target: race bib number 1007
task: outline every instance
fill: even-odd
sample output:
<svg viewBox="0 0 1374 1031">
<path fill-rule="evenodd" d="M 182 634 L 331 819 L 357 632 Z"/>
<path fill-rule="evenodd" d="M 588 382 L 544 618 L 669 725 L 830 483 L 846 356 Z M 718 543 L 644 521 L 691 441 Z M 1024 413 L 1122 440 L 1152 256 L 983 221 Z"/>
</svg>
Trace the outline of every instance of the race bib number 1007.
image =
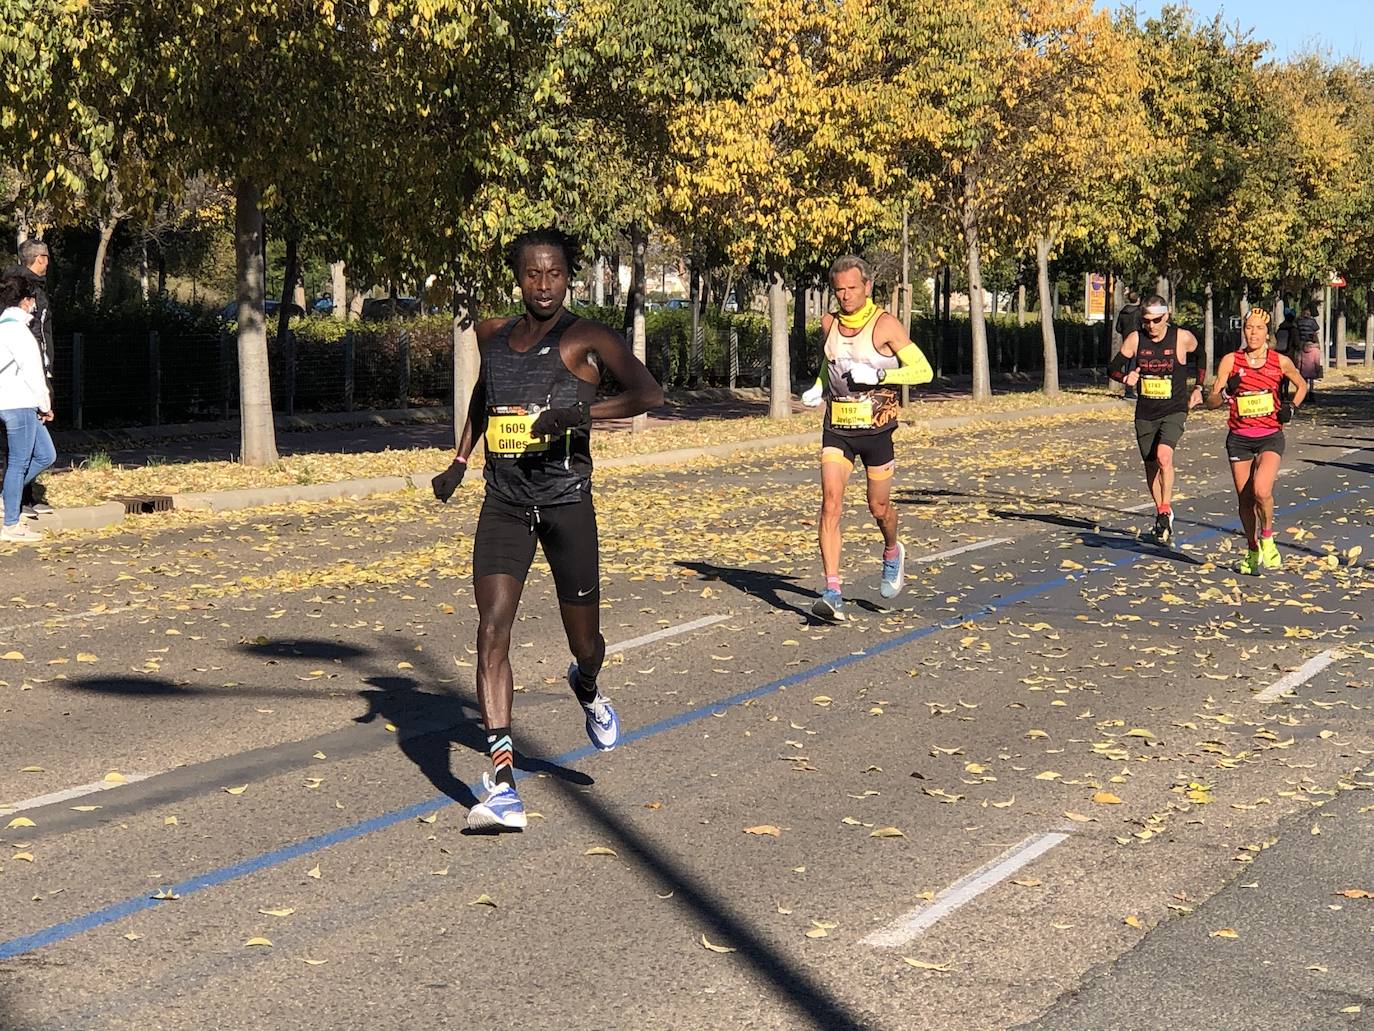
<svg viewBox="0 0 1374 1031">
<path fill-rule="evenodd" d="M 1275 410 L 1273 394 L 1268 391 L 1257 393 L 1243 394 L 1237 395 L 1237 414 L 1242 417 L 1261 417 L 1273 414 Z"/>
</svg>

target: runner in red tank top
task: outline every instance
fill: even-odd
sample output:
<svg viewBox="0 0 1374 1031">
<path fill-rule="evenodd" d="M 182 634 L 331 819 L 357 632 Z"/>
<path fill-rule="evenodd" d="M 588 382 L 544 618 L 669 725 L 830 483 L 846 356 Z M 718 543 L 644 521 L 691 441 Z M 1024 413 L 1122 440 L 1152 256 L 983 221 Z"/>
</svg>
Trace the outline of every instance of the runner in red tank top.
<svg viewBox="0 0 1374 1031">
<path fill-rule="evenodd" d="M 1237 568 L 1244 573 L 1257 576 L 1262 569 L 1280 569 L 1283 563 L 1273 538 L 1273 487 L 1280 465 L 1285 443 L 1282 427 L 1307 395 L 1307 385 L 1290 359 L 1269 348 L 1269 313 L 1256 307 L 1245 318 L 1242 349 L 1222 357 L 1206 403 L 1210 409 L 1229 404 L 1227 451 L 1239 503 L 1239 512 L 1248 542 L 1248 553 Z M 1281 385 L 1286 379 L 1294 389 L 1292 403 L 1281 400 Z"/>
</svg>

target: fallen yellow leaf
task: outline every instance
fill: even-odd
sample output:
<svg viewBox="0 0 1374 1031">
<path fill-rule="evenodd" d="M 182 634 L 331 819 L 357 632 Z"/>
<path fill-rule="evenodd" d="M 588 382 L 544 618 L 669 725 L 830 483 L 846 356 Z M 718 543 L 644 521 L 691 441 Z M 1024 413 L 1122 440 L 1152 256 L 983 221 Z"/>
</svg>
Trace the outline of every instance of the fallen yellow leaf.
<svg viewBox="0 0 1374 1031">
<path fill-rule="evenodd" d="M 594 846 L 583 852 L 583 856 L 604 856 L 617 857 L 617 853 L 613 849 L 603 846 Z"/>
<path fill-rule="evenodd" d="M 700 938 L 701 945 L 708 950 L 717 953 L 732 953 L 738 950 L 734 949 L 736 948 L 712 944 L 703 933 Z"/>
<path fill-rule="evenodd" d="M 1123 800 L 1115 794 L 1109 791 L 1096 791 L 1092 797 L 1094 803 L 1106 805 L 1114 805 L 1123 804 Z"/>
<path fill-rule="evenodd" d="M 881 827 L 874 830 L 870 833 L 870 837 L 883 838 L 905 837 L 904 833 L 899 829 L 895 827 Z"/>
<path fill-rule="evenodd" d="M 781 831 L 778 827 L 771 825 L 761 825 L 757 826 L 744 828 L 744 833 L 754 835 L 780 837 Z"/>
<path fill-rule="evenodd" d="M 1210 932 L 1209 937 L 1229 939 L 1238 939 L 1240 934 L 1231 928 L 1223 928 Z"/>
<path fill-rule="evenodd" d="M 952 963 L 942 963 L 925 961 L 910 957 L 903 956 L 903 961 L 910 966 L 917 969 L 941 972 L 949 972 L 952 968 Z"/>
<path fill-rule="evenodd" d="M 16 817 L 7 824 L 7 829 L 12 829 L 30 827 L 36 827 L 34 821 L 26 817 Z"/>
<path fill-rule="evenodd" d="M 264 937 L 254 937 L 249 939 L 245 943 L 245 947 L 272 947 L 272 942 Z"/>
</svg>

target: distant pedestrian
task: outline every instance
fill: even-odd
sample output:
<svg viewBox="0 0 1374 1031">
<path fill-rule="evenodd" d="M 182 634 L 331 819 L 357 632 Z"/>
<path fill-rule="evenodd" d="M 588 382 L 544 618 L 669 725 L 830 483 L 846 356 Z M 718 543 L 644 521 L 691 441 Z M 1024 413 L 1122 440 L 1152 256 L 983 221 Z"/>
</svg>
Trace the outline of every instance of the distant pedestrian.
<svg viewBox="0 0 1374 1031">
<path fill-rule="evenodd" d="M 52 313 L 46 289 L 50 253 L 47 244 L 40 240 L 30 239 L 20 244 L 18 250 L 19 263 L 3 272 L 4 277 L 17 276 L 26 280 L 33 289 L 35 302 L 30 329 L 40 346 L 45 378 L 50 394 L 52 389 L 54 352 Z M 24 514 L 31 516 L 52 513 L 53 509 L 43 499 L 42 484 L 31 482 L 24 486 L 21 504 Z M 0 459 L 0 475 L 5 464 Z"/>
<path fill-rule="evenodd" d="M 28 528 L 21 520 L 21 498 L 23 486 L 55 462 L 55 449 L 46 426 L 53 418 L 51 398 L 40 347 L 30 328 L 37 302 L 31 282 L 25 276 L 0 277 L 0 421 L 4 425 L 9 457 L 0 493 L 3 498 L 3 524 L 0 528 L 0 541 L 27 543 L 43 540 L 43 533 Z"/>
<path fill-rule="evenodd" d="M 1289 357 L 1292 361 L 1296 362 L 1298 350 L 1298 339 L 1296 313 L 1292 307 L 1285 307 L 1283 319 L 1275 331 L 1275 350 Z"/>
<path fill-rule="evenodd" d="M 1325 360 L 1320 340 L 1320 325 L 1317 318 L 1319 311 L 1316 302 L 1311 302 L 1305 307 L 1303 315 L 1296 320 L 1296 328 L 1298 340 L 1298 351 L 1295 362 L 1301 376 L 1306 383 L 1310 395 L 1314 391 L 1315 381 L 1324 375 Z"/>
<path fill-rule="evenodd" d="M 1123 344 L 1126 339 L 1140 330 L 1142 322 L 1142 309 L 1140 293 L 1130 288 L 1126 294 L 1126 302 L 1118 313 L 1115 323 L 1115 328 L 1120 340 Z M 1130 399 L 1137 399 L 1136 386 L 1125 383 L 1125 398 Z M 1127 367 L 1128 372 L 1135 368 L 1133 361 Z"/>
</svg>

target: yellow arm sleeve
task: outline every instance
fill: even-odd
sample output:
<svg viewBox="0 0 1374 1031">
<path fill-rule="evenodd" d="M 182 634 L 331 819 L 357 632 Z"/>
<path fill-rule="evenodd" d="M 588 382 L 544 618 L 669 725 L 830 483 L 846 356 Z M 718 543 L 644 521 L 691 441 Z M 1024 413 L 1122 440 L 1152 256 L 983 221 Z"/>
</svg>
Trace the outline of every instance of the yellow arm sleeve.
<svg viewBox="0 0 1374 1031">
<path fill-rule="evenodd" d="M 916 345 L 912 344 L 900 349 L 896 355 L 899 362 L 899 369 L 886 371 L 882 379 L 883 385 L 916 385 L 928 383 L 933 380 L 933 371 L 925 356 Z"/>
</svg>

